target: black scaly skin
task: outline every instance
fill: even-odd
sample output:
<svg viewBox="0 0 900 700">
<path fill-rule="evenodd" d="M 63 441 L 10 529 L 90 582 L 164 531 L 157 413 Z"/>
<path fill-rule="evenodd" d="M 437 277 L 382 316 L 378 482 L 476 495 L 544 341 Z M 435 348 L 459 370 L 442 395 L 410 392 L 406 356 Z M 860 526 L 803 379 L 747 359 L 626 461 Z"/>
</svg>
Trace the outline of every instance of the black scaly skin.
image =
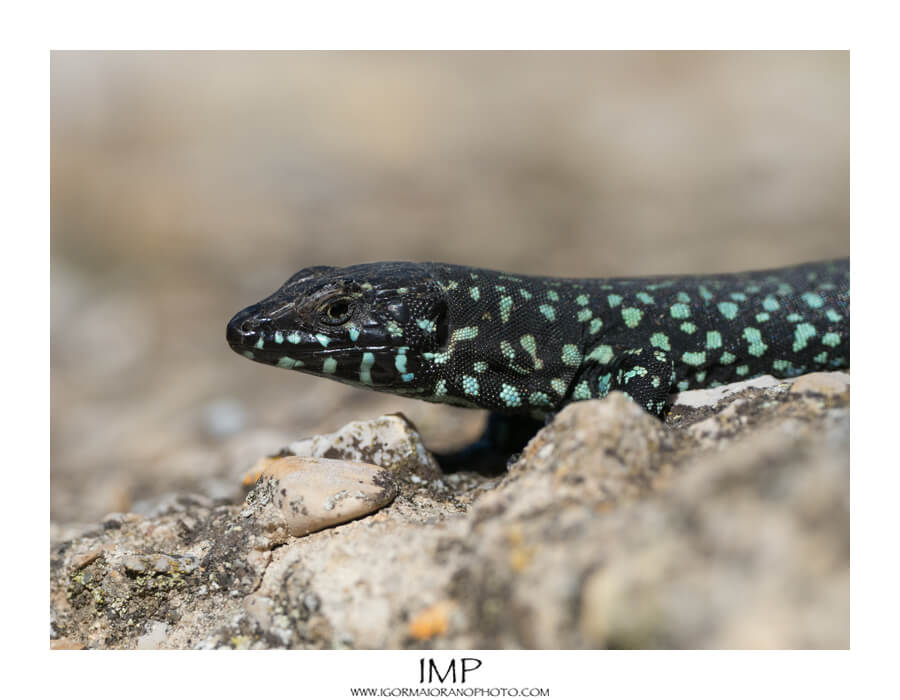
<svg viewBox="0 0 900 700">
<path fill-rule="evenodd" d="M 787 378 L 811 371 L 849 367 L 849 259 L 763 271 L 721 275 L 603 279 L 567 279 L 516 275 L 442 263 L 381 262 L 341 268 L 315 267 L 299 271 L 271 296 L 235 315 L 228 324 L 227 339 L 233 349 L 253 360 L 331 378 L 354 385 L 435 402 L 488 409 L 496 413 L 539 420 L 573 401 L 603 397 L 611 390 L 621 390 L 653 415 L 662 416 L 669 393 L 723 384 L 764 374 Z"/>
</svg>

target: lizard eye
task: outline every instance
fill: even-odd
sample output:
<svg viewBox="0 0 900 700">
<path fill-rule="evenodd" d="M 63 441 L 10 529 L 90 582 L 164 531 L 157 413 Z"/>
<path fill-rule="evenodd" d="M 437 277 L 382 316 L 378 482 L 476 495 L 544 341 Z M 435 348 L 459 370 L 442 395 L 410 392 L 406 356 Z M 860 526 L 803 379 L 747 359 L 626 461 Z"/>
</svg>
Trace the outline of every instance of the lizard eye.
<svg viewBox="0 0 900 700">
<path fill-rule="evenodd" d="M 321 309 L 321 320 L 325 323 L 331 325 L 339 325 L 344 323 L 350 319 L 351 313 L 351 300 L 348 298 L 338 298 L 327 303 Z"/>
<path fill-rule="evenodd" d="M 449 320 L 445 301 L 440 301 L 436 306 L 433 313 L 433 319 L 436 329 L 436 340 L 438 347 L 445 348 L 449 340 Z"/>
</svg>

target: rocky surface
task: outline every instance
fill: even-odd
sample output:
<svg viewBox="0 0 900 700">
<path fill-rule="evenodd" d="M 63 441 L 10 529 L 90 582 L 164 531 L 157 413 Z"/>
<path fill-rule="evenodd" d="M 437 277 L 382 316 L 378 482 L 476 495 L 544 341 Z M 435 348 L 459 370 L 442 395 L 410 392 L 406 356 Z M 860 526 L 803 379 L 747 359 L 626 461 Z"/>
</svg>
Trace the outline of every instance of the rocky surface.
<svg viewBox="0 0 900 700">
<path fill-rule="evenodd" d="M 395 416 L 349 425 L 337 433 L 294 443 L 262 466 L 276 472 L 297 455 L 368 462 L 386 471 L 400 492 L 390 504 L 372 514 L 301 537 L 293 537 L 260 506 L 273 480 L 261 479 L 245 496 L 174 494 L 146 505 L 141 513 L 113 513 L 92 526 L 55 526 L 51 531 L 51 646 L 55 648 L 747 648 L 847 648 L 849 637 L 849 374 L 828 373 L 680 395 L 662 424 L 619 394 L 567 407 L 533 439 L 505 476 L 488 478 L 469 473 L 441 475 L 411 424 Z"/>
</svg>

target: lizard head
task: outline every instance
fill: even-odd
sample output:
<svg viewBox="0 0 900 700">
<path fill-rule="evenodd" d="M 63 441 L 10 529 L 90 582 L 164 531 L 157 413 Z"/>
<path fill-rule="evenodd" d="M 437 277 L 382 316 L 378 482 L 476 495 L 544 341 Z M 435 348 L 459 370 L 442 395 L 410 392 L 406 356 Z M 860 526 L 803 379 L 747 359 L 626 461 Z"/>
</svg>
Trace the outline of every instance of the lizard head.
<svg viewBox="0 0 900 700">
<path fill-rule="evenodd" d="M 376 389 L 415 393 L 427 384 L 429 365 L 422 362 L 423 353 L 435 353 L 446 344 L 448 332 L 447 307 L 443 291 L 433 279 L 425 265 L 405 262 L 368 263 L 345 268 L 312 267 L 301 270 L 289 279 L 272 295 L 236 314 L 227 325 L 227 339 L 232 349 L 255 361 L 332 378 L 343 382 Z"/>
</svg>

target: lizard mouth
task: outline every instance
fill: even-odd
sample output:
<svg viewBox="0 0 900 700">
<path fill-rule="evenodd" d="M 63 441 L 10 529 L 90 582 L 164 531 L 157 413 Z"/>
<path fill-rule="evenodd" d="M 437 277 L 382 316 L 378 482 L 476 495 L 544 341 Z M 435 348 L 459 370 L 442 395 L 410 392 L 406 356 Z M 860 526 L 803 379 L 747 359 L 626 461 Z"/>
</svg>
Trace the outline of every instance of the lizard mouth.
<svg viewBox="0 0 900 700">
<path fill-rule="evenodd" d="M 355 347 L 302 349 L 297 346 L 275 346 L 258 349 L 254 346 L 240 345 L 232 348 L 254 362 L 295 370 L 320 376 L 325 375 L 338 380 L 371 387 L 405 386 L 415 377 L 414 373 L 400 370 L 395 349 L 388 347 L 375 347 L 359 348 Z"/>
<path fill-rule="evenodd" d="M 259 316 L 253 313 L 251 307 L 232 318 L 227 327 L 226 337 L 231 348 L 236 352 L 256 362 L 316 374 L 330 375 L 334 378 L 372 386 L 403 384 L 411 380 L 413 375 L 399 371 L 404 363 L 397 360 L 398 352 L 396 348 L 382 344 L 361 346 L 349 345 L 320 333 L 278 330 L 260 327 Z"/>
<path fill-rule="evenodd" d="M 229 321 L 226 331 L 226 338 L 232 350 L 262 362 L 271 360 L 273 364 L 281 357 L 286 356 L 304 358 L 329 350 L 328 346 L 334 341 L 326 335 L 275 328 L 267 316 L 260 313 L 259 306 L 255 305 L 241 311 Z M 330 352 L 340 351 L 342 348 L 332 347 Z"/>
<path fill-rule="evenodd" d="M 227 341 L 234 351 L 246 355 L 250 352 L 257 361 L 276 364 L 279 359 L 287 356 L 297 360 L 346 356 L 361 356 L 363 352 L 388 353 L 393 349 L 389 346 L 380 344 L 363 346 L 356 346 L 323 334 L 294 330 L 280 330 L 262 329 L 256 320 L 241 312 L 228 323 L 226 335 Z"/>
<path fill-rule="evenodd" d="M 304 349 L 302 347 L 285 343 L 280 346 L 272 342 L 267 344 L 260 348 L 254 345 L 231 345 L 232 349 L 240 354 L 252 353 L 254 360 L 265 363 L 278 364 L 278 360 L 288 357 L 296 361 L 310 362 L 321 361 L 328 358 L 343 359 L 359 359 L 366 353 L 371 353 L 378 357 L 393 356 L 393 349 L 389 347 L 375 347 L 359 348 L 355 347 L 313 348 Z"/>
</svg>

